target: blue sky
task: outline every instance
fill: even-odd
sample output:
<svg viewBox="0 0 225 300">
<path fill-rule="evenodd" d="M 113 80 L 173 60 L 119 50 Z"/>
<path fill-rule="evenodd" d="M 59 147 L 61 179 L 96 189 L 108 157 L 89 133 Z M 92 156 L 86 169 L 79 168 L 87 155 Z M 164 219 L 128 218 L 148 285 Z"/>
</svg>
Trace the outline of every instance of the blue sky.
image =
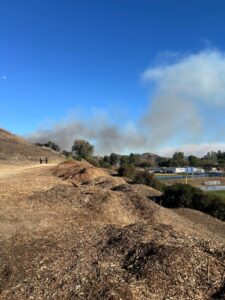
<svg viewBox="0 0 225 300">
<path fill-rule="evenodd" d="M 96 111 L 105 111 L 110 115 L 111 121 L 120 123 L 139 122 L 152 100 L 151 96 L 154 91 L 154 84 L 150 83 L 146 87 L 141 78 L 146 69 L 156 67 L 162 59 L 162 53 L 172 54 L 187 55 L 201 51 L 209 47 L 215 47 L 223 53 L 225 46 L 224 32 L 225 26 L 225 2 L 221 0 L 214 1 L 146 0 L 135 1 L 129 0 L 90 0 L 86 1 L 30 0 L 0 0 L 0 126 L 22 135 L 35 131 L 38 127 L 49 122 L 59 122 L 74 110 L 80 110 L 82 117 L 88 118 Z M 202 142 L 210 142 L 207 137 Z"/>
</svg>

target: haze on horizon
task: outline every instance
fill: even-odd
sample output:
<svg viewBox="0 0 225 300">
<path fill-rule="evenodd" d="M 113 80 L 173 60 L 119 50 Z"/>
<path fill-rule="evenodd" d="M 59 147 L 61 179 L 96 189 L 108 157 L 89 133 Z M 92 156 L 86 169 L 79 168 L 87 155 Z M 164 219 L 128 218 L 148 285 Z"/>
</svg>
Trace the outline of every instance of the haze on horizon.
<svg viewBox="0 0 225 300">
<path fill-rule="evenodd" d="M 225 150 L 224 128 L 225 96 L 225 43 L 222 38 L 225 21 L 222 13 L 225 8 L 223 1 L 197 1 L 182 2 L 173 0 L 168 3 L 161 1 L 99 1 L 67 1 L 29 2 L 28 0 L 14 1 L 1 1 L 0 15 L 2 44 L 0 51 L 0 97 L 1 101 L 0 126 L 28 138 L 34 142 L 54 141 L 64 149 L 70 149 L 72 143 L 75 138 L 84 138 L 95 144 L 96 154 L 140 152 L 154 152 L 165 155 L 170 155 L 177 150 L 184 151 L 186 155 L 193 154 L 200 156 L 211 150 Z"/>
</svg>

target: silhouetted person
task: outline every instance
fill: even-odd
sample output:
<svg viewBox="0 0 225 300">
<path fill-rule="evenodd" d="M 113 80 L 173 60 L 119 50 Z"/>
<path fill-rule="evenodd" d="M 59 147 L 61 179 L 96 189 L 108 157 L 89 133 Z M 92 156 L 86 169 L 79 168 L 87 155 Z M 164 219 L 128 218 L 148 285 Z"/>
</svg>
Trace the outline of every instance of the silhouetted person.
<svg viewBox="0 0 225 300">
<path fill-rule="evenodd" d="M 45 161 L 45 163 L 48 164 L 48 158 L 46 156 Z"/>
<path fill-rule="evenodd" d="M 40 163 L 41 165 L 43 161 L 41 157 L 40 159 Z"/>
</svg>

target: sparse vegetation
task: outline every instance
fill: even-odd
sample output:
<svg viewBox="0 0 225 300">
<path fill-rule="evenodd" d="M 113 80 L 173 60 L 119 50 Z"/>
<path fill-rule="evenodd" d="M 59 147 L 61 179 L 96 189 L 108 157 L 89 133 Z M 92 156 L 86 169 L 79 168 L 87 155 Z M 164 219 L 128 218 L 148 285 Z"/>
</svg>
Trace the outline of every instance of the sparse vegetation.
<svg viewBox="0 0 225 300">
<path fill-rule="evenodd" d="M 109 170 L 112 166 L 111 167 L 109 156 L 104 156 L 102 159 L 102 156 L 99 160 L 99 166 L 103 168 L 109 168 Z"/>
<path fill-rule="evenodd" d="M 164 184 L 162 182 L 155 178 L 153 174 L 151 174 L 147 171 L 142 171 L 144 172 L 137 172 L 134 177 L 133 179 L 133 183 L 139 184 L 143 184 L 151 187 L 157 190 L 162 191 L 164 187 Z"/>
<path fill-rule="evenodd" d="M 141 184 L 149 186 L 157 190 L 162 191 L 164 187 L 164 184 L 147 171 L 137 171 L 136 168 L 130 165 L 125 165 L 127 166 L 121 166 L 118 170 L 118 172 L 119 176 L 126 177 L 130 178 L 132 181 L 131 183 L 136 184 Z"/>
<path fill-rule="evenodd" d="M 72 152 L 64 150 L 63 149 L 62 154 L 67 158 L 73 158 L 73 156 Z"/>
<path fill-rule="evenodd" d="M 118 170 L 118 175 L 122 177 L 126 177 L 132 179 L 133 179 L 136 173 L 136 171 L 134 167 L 129 165 L 123 165 L 125 166 L 121 166 Z"/>
<path fill-rule="evenodd" d="M 48 143 L 36 143 L 36 145 L 42 147 L 46 147 L 58 152 L 60 152 L 60 147 L 55 143 L 51 141 L 46 142 Z"/>
<path fill-rule="evenodd" d="M 85 159 L 94 166 L 96 167 L 100 167 L 100 164 L 98 159 L 92 156 L 90 156 Z"/>
</svg>

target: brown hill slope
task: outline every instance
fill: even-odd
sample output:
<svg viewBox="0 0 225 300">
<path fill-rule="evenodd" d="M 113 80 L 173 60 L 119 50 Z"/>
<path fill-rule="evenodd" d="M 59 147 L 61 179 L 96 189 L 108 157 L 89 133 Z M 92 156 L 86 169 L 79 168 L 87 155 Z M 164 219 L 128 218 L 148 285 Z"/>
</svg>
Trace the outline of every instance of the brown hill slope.
<svg viewBox="0 0 225 300">
<path fill-rule="evenodd" d="M 160 300 L 164 299 L 183 300 L 224 299 L 225 285 L 224 279 L 225 269 L 225 239 L 218 239 L 217 234 L 199 229 L 196 223 L 191 226 L 191 221 L 178 215 L 170 210 L 162 208 L 144 196 L 147 191 L 140 192 L 141 186 L 136 187 L 128 184 L 121 178 L 105 175 L 100 170 L 82 162 L 75 162 L 71 164 L 62 164 L 53 170 L 49 166 L 33 167 L 20 173 L 0 177 L 0 259 L 0 299 L 76 299 L 137 300 L 142 299 Z M 58 172 L 61 177 L 54 176 Z M 76 185 L 72 184 L 75 177 Z"/>
<path fill-rule="evenodd" d="M 47 157 L 51 160 L 62 160 L 61 156 L 56 152 L 48 149 L 44 149 L 32 144 L 20 137 L 0 128 L 0 163 L 18 163 L 28 161 L 32 162 L 36 162 L 38 161 L 40 157 Z"/>
</svg>

